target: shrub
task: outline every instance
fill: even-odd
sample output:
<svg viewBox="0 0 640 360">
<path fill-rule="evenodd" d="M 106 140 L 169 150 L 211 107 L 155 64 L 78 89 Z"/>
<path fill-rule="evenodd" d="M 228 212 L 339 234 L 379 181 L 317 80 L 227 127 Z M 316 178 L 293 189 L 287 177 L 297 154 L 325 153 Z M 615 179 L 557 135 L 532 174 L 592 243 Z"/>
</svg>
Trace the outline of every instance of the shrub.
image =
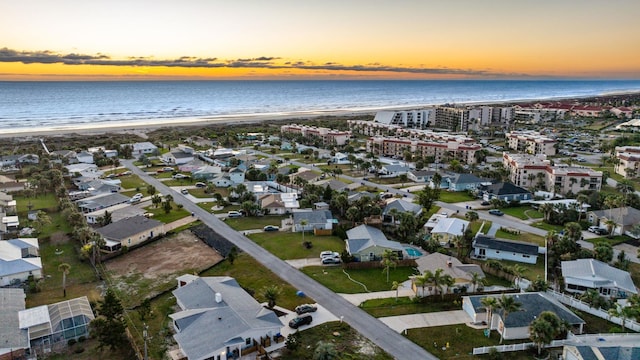
<svg viewBox="0 0 640 360">
<path fill-rule="evenodd" d="M 79 354 L 85 351 L 84 347 L 78 347 L 74 349 L 74 353 Z"/>
<path fill-rule="evenodd" d="M 86 339 L 86 337 L 85 336 L 81 336 L 78 338 L 78 342 L 81 343 L 85 341 Z"/>
<path fill-rule="evenodd" d="M 76 339 L 69 339 L 67 343 L 69 345 L 67 346 L 72 346 L 76 344 L 77 340 L 76 342 Z"/>
</svg>

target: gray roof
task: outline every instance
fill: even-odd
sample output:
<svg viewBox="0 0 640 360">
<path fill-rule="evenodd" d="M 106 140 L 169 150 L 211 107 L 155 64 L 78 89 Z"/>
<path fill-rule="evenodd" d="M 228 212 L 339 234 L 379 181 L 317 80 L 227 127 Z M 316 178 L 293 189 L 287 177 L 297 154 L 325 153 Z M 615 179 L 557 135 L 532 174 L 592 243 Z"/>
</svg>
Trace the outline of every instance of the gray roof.
<svg viewBox="0 0 640 360">
<path fill-rule="evenodd" d="M 640 359 L 640 347 L 599 347 L 598 350 L 603 355 L 604 359 L 611 360 L 635 360 Z"/>
<path fill-rule="evenodd" d="M 473 248 L 486 248 L 503 251 L 514 252 L 522 254 L 533 255 L 538 255 L 538 246 L 534 244 L 527 243 L 514 241 L 510 240 L 498 239 L 488 236 L 482 234 L 478 234 L 474 239 Z"/>
<path fill-rule="evenodd" d="M 1 338 L 0 348 L 9 348 L 20 349 L 29 347 L 28 331 L 20 329 L 19 318 L 19 312 L 25 309 L 25 294 L 23 289 L 19 288 L 0 288 L 0 325 L 0 340 Z"/>
<path fill-rule="evenodd" d="M 561 264 L 563 277 L 567 283 L 576 284 L 591 288 L 606 287 L 614 287 L 634 294 L 638 293 L 632 279 L 630 274 L 626 271 L 618 269 L 598 260 L 592 259 L 579 259 L 572 261 L 563 261 Z"/>
<path fill-rule="evenodd" d="M 106 238 L 114 240 L 120 240 L 125 239 L 128 237 L 157 227 L 163 225 L 162 222 L 139 215 L 118 221 L 97 229 L 96 231 Z"/>
<path fill-rule="evenodd" d="M 508 327 L 527 327 L 542 311 L 550 311 L 555 313 L 560 319 L 565 320 L 571 325 L 585 324 L 585 321 L 580 318 L 563 305 L 540 292 L 532 292 L 528 293 L 504 294 L 492 296 L 498 299 L 502 296 L 515 296 L 516 302 L 521 304 L 520 310 L 508 314 L 505 325 Z M 486 308 L 481 303 L 481 299 L 487 297 L 487 295 L 468 296 L 476 313 L 482 313 L 486 312 Z M 501 310 L 494 310 L 494 313 L 501 314 Z"/>
<path fill-rule="evenodd" d="M 129 201 L 130 198 L 126 196 L 119 193 L 109 193 L 111 194 L 102 195 L 94 197 L 86 198 L 78 201 L 77 203 L 79 207 L 85 208 L 90 211 L 96 210 L 109 207 Z"/>
<path fill-rule="evenodd" d="M 382 231 L 374 227 L 366 225 L 361 225 L 346 232 L 348 245 L 351 254 L 357 253 L 370 247 L 374 246 L 383 247 L 395 250 L 401 251 L 405 248 L 398 242 L 388 240 Z"/>
<path fill-rule="evenodd" d="M 384 215 L 388 215 L 391 210 L 394 209 L 398 210 L 400 212 L 411 212 L 414 214 L 418 214 L 422 211 L 422 207 L 418 204 L 413 203 L 402 199 L 395 199 L 388 203 L 384 209 L 383 212 Z"/>
<path fill-rule="evenodd" d="M 34 264 L 23 259 L 7 260 L 0 259 L 0 277 L 3 277 L 27 272 L 32 271 L 40 270 L 42 268 Z"/>
<path fill-rule="evenodd" d="M 599 218 L 603 217 L 607 218 L 611 217 L 613 218 L 609 220 L 613 220 L 617 222 L 616 223 L 620 224 L 618 221 L 621 215 L 622 220 L 621 224 L 624 226 L 632 225 L 640 223 L 640 211 L 632 207 L 624 207 L 622 208 L 617 208 L 594 211 L 592 212 Z"/>
<path fill-rule="evenodd" d="M 272 328 L 277 331 L 282 327 L 282 323 L 274 312 L 263 307 L 252 297 L 240 287 L 236 280 L 230 277 L 206 277 L 199 278 L 188 284 L 173 291 L 174 296 L 183 307 L 183 311 L 169 315 L 177 324 L 180 330 L 174 337 L 187 357 L 191 359 L 200 359 L 233 343 L 244 343 L 244 339 L 237 337 L 252 329 L 264 329 L 265 333 Z M 222 301 L 218 303 L 215 299 L 216 292 L 222 295 Z"/>
<path fill-rule="evenodd" d="M 306 219 L 308 224 L 308 225 L 321 224 L 325 224 L 328 219 L 333 219 L 333 216 L 330 210 L 310 210 L 308 211 L 294 211 L 293 214 L 294 223 L 299 225 L 302 220 Z"/>
<path fill-rule="evenodd" d="M 460 184 L 472 184 L 484 182 L 485 181 L 476 176 L 472 174 L 460 173 L 462 174 L 457 173 L 447 177 L 449 178 L 451 183 Z"/>
<path fill-rule="evenodd" d="M 411 170 L 408 166 L 395 164 L 391 164 L 393 165 L 387 165 L 383 166 L 383 168 L 390 172 L 408 172 Z"/>
<path fill-rule="evenodd" d="M 531 192 L 512 183 L 508 182 L 501 182 L 495 183 L 490 185 L 483 189 L 487 192 L 498 196 L 503 195 L 526 194 Z"/>
<path fill-rule="evenodd" d="M 322 185 L 326 187 L 328 185 L 331 189 L 336 191 L 340 191 L 348 187 L 348 184 L 345 183 L 339 180 L 333 179 L 331 179 L 326 183 Z"/>
<path fill-rule="evenodd" d="M 375 199 L 377 195 L 366 191 L 362 191 L 354 193 L 353 193 L 348 196 L 348 202 L 351 203 L 357 201 L 362 198 L 367 197 L 371 199 Z"/>
<path fill-rule="evenodd" d="M 195 156 L 191 153 L 189 153 L 179 150 L 177 151 L 172 151 L 171 154 L 173 157 L 177 159 L 188 158 L 194 157 Z"/>
<path fill-rule="evenodd" d="M 599 360 L 593 350 L 590 346 L 577 346 L 576 348 L 580 354 L 582 358 L 582 360 Z"/>
<path fill-rule="evenodd" d="M 437 171 L 431 170 L 412 170 L 408 172 L 417 177 L 432 177 L 436 172 Z"/>
<path fill-rule="evenodd" d="M 150 142 L 140 142 L 132 144 L 133 151 L 138 151 L 146 149 L 157 149 L 157 146 L 156 146 Z"/>
</svg>

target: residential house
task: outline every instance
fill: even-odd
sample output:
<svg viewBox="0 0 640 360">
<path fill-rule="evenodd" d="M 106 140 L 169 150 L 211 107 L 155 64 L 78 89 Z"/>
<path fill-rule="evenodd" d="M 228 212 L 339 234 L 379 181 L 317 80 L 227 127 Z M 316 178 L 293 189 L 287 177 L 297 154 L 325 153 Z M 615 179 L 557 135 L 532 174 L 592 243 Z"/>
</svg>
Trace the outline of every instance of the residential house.
<svg viewBox="0 0 640 360">
<path fill-rule="evenodd" d="M 94 164 L 94 158 L 92 153 L 86 151 L 82 151 L 80 152 L 75 154 L 75 158 L 76 158 L 78 163 Z"/>
<path fill-rule="evenodd" d="M 475 264 L 464 264 L 455 257 L 437 252 L 415 259 L 419 273 L 424 275 L 427 271 L 434 273 L 440 269 L 443 275 L 448 275 L 454 280 L 454 284 L 450 287 L 453 289 L 458 288 L 468 288 L 470 292 L 478 289 L 473 287 L 472 278 L 474 273 L 477 273 L 480 279 L 484 279 L 485 275 L 480 266 Z M 415 284 L 415 276 L 412 279 L 412 287 L 415 293 L 419 296 L 423 296 L 435 293 L 436 289 L 432 286 L 427 285 L 424 290 Z M 447 293 L 450 289 L 444 289 Z M 481 284 L 475 283 L 476 287 Z"/>
<path fill-rule="evenodd" d="M 107 158 L 114 158 L 118 157 L 118 152 L 117 150 L 113 150 L 107 149 L 102 146 L 98 146 L 100 147 L 91 147 L 87 149 L 88 152 L 92 154 L 101 153 Z"/>
<path fill-rule="evenodd" d="M 79 210 L 83 213 L 89 213 L 104 209 L 120 204 L 128 203 L 130 200 L 130 198 L 126 196 L 119 193 L 111 193 L 107 194 L 102 194 L 82 199 L 76 202 Z"/>
<path fill-rule="evenodd" d="M 220 174 L 213 178 L 208 181 L 212 183 L 216 186 L 214 187 L 223 188 L 227 188 L 233 186 L 234 184 L 233 182 L 227 174 Z"/>
<path fill-rule="evenodd" d="M 474 190 L 478 189 L 481 185 L 490 183 L 486 180 L 481 179 L 473 174 L 459 173 L 461 174 L 455 173 L 457 174 L 443 176 L 443 181 L 447 184 L 444 188 L 448 189 L 448 191 L 459 191 Z"/>
<path fill-rule="evenodd" d="M 15 231 L 17 231 L 20 225 L 19 217 L 16 215 L 8 215 L 5 213 L 0 213 L 0 233 L 5 233 Z"/>
<path fill-rule="evenodd" d="M 444 218 L 440 218 L 430 232 L 432 237 L 437 237 L 441 245 L 450 245 L 454 243 L 457 238 L 463 236 L 465 231 L 469 228 L 469 223 L 468 221 L 456 218 L 450 218 L 446 217 Z"/>
<path fill-rule="evenodd" d="M 603 296 L 611 298 L 625 298 L 633 294 L 639 294 L 629 272 L 618 269 L 596 259 L 579 259 L 571 261 L 562 261 L 561 265 L 566 291 L 574 293 L 583 293 L 591 288 Z"/>
<path fill-rule="evenodd" d="M 27 281 L 30 275 L 37 279 L 42 278 L 42 262 L 39 253 L 39 246 L 37 238 L 19 238 L 8 240 L 0 240 L 0 286 L 6 286 Z"/>
<path fill-rule="evenodd" d="M 85 182 L 81 182 L 76 185 L 80 191 L 88 191 L 92 195 L 96 195 L 108 193 L 113 193 L 117 192 L 121 190 L 121 179 L 93 179 Z"/>
<path fill-rule="evenodd" d="M 627 178 L 634 178 L 640 175 L 639 169 L 640 169 L 640 146 L 625 146 L 621 147 L 615 147 L 615 154 L 617 161 L 614 166 L 615 172 Z M 634 120 L 640 123 L 640 119 Z"/>
<path fill-rule="evenodd" d="M 94 164 L 77 163 L 79 164 L 71 164 L 65 166 L 72 178 L 72 181 L 76 184 L 84 182 L 102 177 L 103 172 Z"/>
<path fill-rule="evenodd" d="M 5 193 L 19 192 L 25 189 L 25 182 L 20 182 L 16 181 L 13 177 L 11 177 L 4 175 L 0 175 L 0 192 Z"/>
<path fill-rule="evenodd" d="M 158 236 L 164 235 L 164 225 L 162 222 L 142 216 L 134 216 L 107 225 L 96 230 L 99 234 L 103 236 L 106 242 L 105 250 L 110 251 L 115 251 L 119 249 L 123 246 L 131 247 Z"/>
<path fill-rule="evenodd" d="M 411 172 L 411 168 L 407 166 L 403 165 L 395 164 L 389 164 L 381 167 L 380 171 L 379 169 L 379 174 L 383 177 L 397 177 L 401 175 L 407 175 L 407 177 L 410 170 Z"/>
<path fill-rule="evenodd" d="M 190 360 L 218 359 L 222 360 L 239 358 L 256 350 L 256 346 L 260 344 L 266 338 L 276 340 L 276 336 L 280 334 L 283 324 L 276 314 L 260 304 L 240 286 L 236 280 L 230 277 L 195 277 L 195 279 L 184 278 L 180 285 L 173 293 L 180 310 L 168 316 L 172 319 L 175 332 L 174 337 L 180 348 L 180 357 Z"/>
<path fill-rule="evenodd" d="M 622 345 L 612 344 L 609 342 L 589 344 L 583 344 L 579 345 L 575 344 L 570 345 L 565 344 L 563 348 L 562 359 L 567 360 L 625 360 L 640 359 L 640 348 L 637 344 L 637 339 L 634 339 L 635 343 L 633 344 Z"/>
<path fill-rule="evenodd" d="M 393 218 L 394 209 L 398 213 L 409 212 L 416 216 L 414 217 L 419 217 L 423 210 L 422 206 L 402 199 L 393 199 L 384 207 L 382 214 L 385 218 L 386 221 L 396 222 Z"/>
<path fill-rule="evenodd" d="M 53 159 L 58 159 L 61 161 L 65 161 L 70 164 L 78 162 L 75 156 L 76 152 L 72 150 L 56 150 L 50 152 L 50 157 Z"/>
<path fill-rule="evenodd" d="M 346 190 L 349 186 L 349 184 L 348 184 L 336 179 L 331 179 L 327 181 L 322 183 L 321 186 L 325 187 L 328 186 L 333 190 L 339 192 Z"/>
<path fill-rule="evenodd" d="M 32 351 L 40 355 L 51 352 L 52 348 L 58 349 L 66 347 L 69 341 L 89 336 L 89 324 L 95 317 L 87 297 L 85 296 L 48 305 L 44 305 L 19 311 L 19 328 L 27 331 L 30 345 Z"/>
<path fill-rule="evenodd" d="M 533 199 L 531 192 L 510 182 L 500 182 L 489 185 L 480 187 L 479 190 L 482 192 L 483 200 L 488 201 L 493 199 L 497 199 L 508 202 L 515 201 L 520 201 L 518 202 L 527 201 Z"/>
<path fill-rule="evenodd" d="M 137 216 L 141 216 L 145 214 L 145 210 L 142 208 L 137 206 L 133 206 L 128 203 L 122 203 L 106 208 L 87 213 L 84 214 L 87 223 L 92 225 L 99 224 L 107 211 L 110 214 L 111 220 L 114 223 L 126 218 Z"/>
<path fill-rule="evenodd" d="M 426 183 L 430 182 L 436 172 L 437 171 L 429 170 L 410 170 L 407 174 L 409 180 L 420 183 Z"/>
<path fill-rule="evenodd" d="M 142 155 L 154 155 L 158 152 L 158 148 L 153 144 L 149 142 L 137 142 L 139 143 L 130 144 L 132 147 L 132 156 L 136 158 L 138 158 Z"/>
<path fill-rule="evenodd" d="M 290 211 L 285 205 L 285 203 L 282 199 L 281 194 L 267 194 L 261 196 L 258 201 L 265 214 L 272 215 L 283 215 Z"/>
<path fill-rule="evenodd" d="M 293 211 L 293 221 L 294 225 L 292 229 L 293 232 L 324 230 L 332 230 L 334 222 L 333 216 L 331 212 L 327 210 L 318 210 L 301 209 Z"/>
<path fill-rule="evenodd" d="M 426 232 L 430 233 L 437 225 L 441 220 L 448 218 L 448 214 L 444 213 L 438 213 L 430 216 L 430 217 L 427 221 L 423 226 L 423 228 Z"/>
<path fill-rule="evenodd" d="M 346 251 L 355 258 L 356 261 L 372 261 L 381 260 L 383 253 L 387 250 L 395 252 L 400 260 L 403 258 L 404 247 L 398 242 L 388 240 L 382 231 L 374 227 L 366 225 L 361 225 L 346 231 L 347 239 L 345 240 L 346 246 Z"/>
<path fill-rule="evenodd" d="M 529 329 L 530 323 L 534 320 L 544 311 L 550 311 L 554 313 L 562 320 L 566 321 L 570 328 L 571 332 L 575 334 L 581 334 L 585 325 L 585 321 L 578 317 L 570 310 L 556 300 L 542 292 L 530 292 L 526 293 L 517 293 L 497 295 L 487 295 L 467 296 L 463 297 L 462 306 L 463 310 L 471 317 L 471 322 L 475 323 L 486 322 L 490 330 L 496 330 L 502 335 L 505 340 L 526 339 L 530 337 Z M 521 305 L 519 311 L 509 312 L 507 318 L 504 319 L 502 310 L 493 308 L 491 314 L 491 318 L 488 319 L 489 314 L 486 307 L 482 303 L 482 299 L 489 296 L 494 297 L 498 299 L 502 296 L 506 296 L 515 297 L 515 301 Z"/>
<path fill-rule="evenodd" d="M 349 204 L 352 204 L 356 202 L 365 197 L 374 200 L 379 196 L 378 194 L 374 194 L 366 191 L 362 191 L 358 192 L 349 194 L 348 199 Z"/>
<path fill-rule="evenodd" d="M 316 210 L 330 210 L 330 204 L 327 203 L 323 201 L 321 201 L 313 204 L 313 208 Z"/>
<path fill-rule="evenodd" d="M 609 230 L 609 226 L 608 222 L 611 220 L 612 231 L 614 235 L 620 235 L 624 234 L 636 238 L 640 237 L 640 234 L 636 234 L 632 229 L 638 224 L 640 224 L 640 210 L 634 208 L 629 206 L 587 212 L 587 220 L 592 224 Z"/>
<path fill-rule="evenodd" d="M 501 239 L 497 239 L 480 233 L 475 236 L 472 245 L 473 251 L 472 256 L 479 259 L 486 259 L 507 260 L 533 264 L 537 263 L 537 257 L 539 253 L 539 249 L 537 245 L 528 243 Z"/>
<path fill-rule="evenodd" d="M 239 167 L 236 167 L 229 170 L 228 175 L 233 184 L 240 184 L 244 183 L 245 179 L 245 170 Z"/>
<path fill-rule="evenodd" d="M 350 164 L 351 163 L 348 157 L 348 155 L 340 152 L 336 152 L 328 161 L 329 164 L 342 165 Z"/>
<path fill-rule="evenodd" d="M 161 156 L 161 159 L 163 163 L 171 165 L 182 165 L 194 161 L 194 153 L 187 152 L 180 150 L 175 150 L 166 153 Z"/>
<path fill-rule="evenodd" d="M 4 360 L 23 359 L 29 347 L 28 331 L 20 327 L 19 312 L 25 309 L 25 300 L 26 296 L 22 288 L 0 288 L 0 340 L 0 359 Z"/>
<path fill-rule="evenodd" d="M 312 183 L 316 181 L 320 178 L 320 174 L 317 173 L 309 170 L 306 170 L 300 169 L 300 171 L 294 174 L 289 175 L 294 181 L 296 177 L 308 183 Z"/>
<path fill-rule="evenodd" d="M 196 169 L 192 171 L 192 179 L 200 181 L 208 181 L 222 174 L 222 168 L 218 166 L 205 165 Z"/>
<path fill-rule="evenodd" d="M 5 192 L 0 192 L 0 212 L 2 212 L 8 214 L 15 214 L 16 212 L 17 201 L 12 198 L 14 197 L 10 194 L 4 193 Z"/>
<path fill-rule="evenodd" d="M 39 156 L 35 154 L 23 154 L 21 155 L 6 155 L 0 156 L 0 168 L 15 168 L 19 167 L 23 164 L 39 164 Z"/>
</svg>

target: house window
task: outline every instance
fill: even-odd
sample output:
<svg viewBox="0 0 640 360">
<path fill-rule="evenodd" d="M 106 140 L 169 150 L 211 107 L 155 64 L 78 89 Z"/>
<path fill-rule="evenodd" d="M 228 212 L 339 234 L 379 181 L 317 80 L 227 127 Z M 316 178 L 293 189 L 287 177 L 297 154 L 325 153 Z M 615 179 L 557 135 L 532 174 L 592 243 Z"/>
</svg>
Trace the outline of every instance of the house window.
<svg viewBox="0 0 640 360">
<path fill-rule="evenodd" d="M 251 345 L 251 338 L 246 338 L 245 341 L 245 345 Z"/>
<path fill-rule="evenodd" d="M 494 252 L 497 254 L 498 254 L 501 252 L 498 250 Z"/>
<path fill-rule="evenodd" d="M 523 258 L 530 258 L 530 256 L 528 255 L 523 255 Z"/>
</svg>

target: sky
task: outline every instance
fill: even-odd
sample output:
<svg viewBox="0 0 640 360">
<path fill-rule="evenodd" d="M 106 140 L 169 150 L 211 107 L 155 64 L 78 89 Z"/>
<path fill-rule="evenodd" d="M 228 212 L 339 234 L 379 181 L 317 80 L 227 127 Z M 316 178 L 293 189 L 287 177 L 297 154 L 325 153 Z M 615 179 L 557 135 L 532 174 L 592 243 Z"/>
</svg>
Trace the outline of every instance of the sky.
<svg viewBox="0 0 640 360">
<path fill-rule="evenodd" d="M 327 0 L 317 1 L 295 0 L 54 0 L 0 0 L 0 80 L 239 79 L 552 79 L 640 79 L 640 1 L 636 0 L 502 0 Z"/>
</svg>

